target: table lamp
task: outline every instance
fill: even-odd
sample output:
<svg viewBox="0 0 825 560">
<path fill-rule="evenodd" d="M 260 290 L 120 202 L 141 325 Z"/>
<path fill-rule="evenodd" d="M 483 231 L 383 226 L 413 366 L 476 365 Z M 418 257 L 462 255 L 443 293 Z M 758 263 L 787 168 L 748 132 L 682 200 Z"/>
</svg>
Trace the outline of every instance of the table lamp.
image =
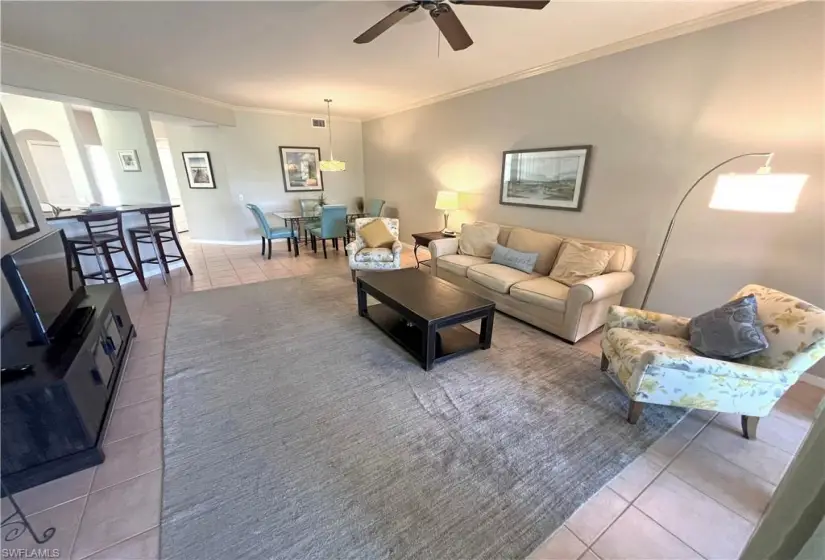
<svg viewBox="0 0 825 560">
<path fill-rule="evenodd" d="M 752 157 L 766 157 L 766 163 L 755 172 L 750 174 L 732 173 L 718 176 L 712 198 L 708 206 L 713 209 L 771 213 L 790 213 L 795 211 L 798 198 L 808 176 L 804 174 L 782 174 L 772 173 L 770 166 L 774 153 L 766 153 L 748 153 L 735 156 L 720 163 L 699 177 L 686 192 L 680 201 L 672 217 L 663 242 L 658 254 L 650 281 L 643 297 L 641 309 L 645 309 L 654 284 L 679 211 L 691 192 L 709 175 L 726 164 L 741 158 Z"/>
<path fill-rule="evenodd" d="M 458 193 L 453 191 L 438 191 L 435 207 L 438 210 L 444 210 L 444 229 L 441 231 L 446 235 L 455 235 L 454 231 L 448 229 L 449 211 L 458 209 Z"/>
</svg>

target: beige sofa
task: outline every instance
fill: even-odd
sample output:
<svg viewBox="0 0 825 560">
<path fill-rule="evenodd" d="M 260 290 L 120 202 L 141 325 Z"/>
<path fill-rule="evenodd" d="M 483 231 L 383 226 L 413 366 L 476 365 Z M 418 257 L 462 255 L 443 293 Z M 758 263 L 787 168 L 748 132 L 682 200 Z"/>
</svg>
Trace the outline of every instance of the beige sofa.
<svg viewBox="0 0 825 560">
<path fill-rule="evenodd" d="M 634 283 L 634 274 L 630 271 L 636 255 L 634 247 L 618 243 L 575 240 L 585 245 L 615 251 L 602 275 L 585 280 L 570 287 L 550 279 L 548 275 L 565 237 L 512 226 L 500 226 L 498 244 L 520 250 L 540 253 L 534 272 L 528 274 L 514 269 L 491 263 L 490 259 L 459 254 L 459 242 L 457 238 L 437 240 L 429 243 L 431 274 L 494 301 L 497 309 L 574 343 L 605 324 L 608 307 L 620 303 L 625 290 Z"/>
</svg>

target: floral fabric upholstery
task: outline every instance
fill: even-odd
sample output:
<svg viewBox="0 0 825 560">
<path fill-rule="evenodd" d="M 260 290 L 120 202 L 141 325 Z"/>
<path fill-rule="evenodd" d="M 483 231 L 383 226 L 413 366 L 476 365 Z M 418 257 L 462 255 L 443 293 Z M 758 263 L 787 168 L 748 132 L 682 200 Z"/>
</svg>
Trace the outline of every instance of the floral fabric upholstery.
<svg viewBox="0 0 825 560">
<path fill-rule="evenodd" d="M 735 362 L 714 359 L 698 355 L 690 349 L 686 318 L 617 306 L 610 307 L 601 343 L 611 373 L 634 401 L 759 416 L 767 415 L 780 397 L 803 373 L 825 355 L 825 312 L 803 301 L 778 291 L 751 284 L 742 289 L 733 299 L 752 293 L 756 296 L 759 316 L 765 326 L 765 334 L 773 348 Z"/>
<path fill-rule="evenodd" d="M 743 363 L 765 368 L 778 369 L 788 369 L 802 373 L 812 366 L 825 355 L 825 312 L 809 303 L 775 290 L 757 285 L 747 285 L 734 297 L 741 297 L 753 293 L 757 299 L 759 319 L 763 322 L 764 333 L 769 343 L 769 348 L 741 359 Z"/>
<path fill-rule="evenodd" d="M 394 257 L 392 250 L 387 248 L 363 248 L 355 254 L 354 259 L 356 262 L 365 263 L 388 262 L 392 262 Z"/>
<path fill-rule="evenodd" d="M 378 217 L 367 217 L 355 219 L 355 240 L 346 246 L 351 270 L 391 270 L 400 268 L 401 254 L 403 248 L 401 243 L 398 239 L 399 233 L 399 219 Z M 360 234 L 360 228 L 376 220 L 382 220 L 392 234 L 395 240 L 391 249 L 381 248 L 368 248 Z"/>
</svg>

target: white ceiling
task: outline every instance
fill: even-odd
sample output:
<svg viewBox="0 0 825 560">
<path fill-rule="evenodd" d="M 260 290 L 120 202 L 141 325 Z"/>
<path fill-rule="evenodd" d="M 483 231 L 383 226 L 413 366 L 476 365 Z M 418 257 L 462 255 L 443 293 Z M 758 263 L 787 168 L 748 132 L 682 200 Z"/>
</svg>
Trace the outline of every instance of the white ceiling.
<svg viewBox="0 0 825 560">
<path fill-rule="evenodd" d="M 437 56 L 438 30 L 422 9 L 368 45 L 356 45 L 351 40 L 404 2 L 309 2 L 21 2 L 4 0 L 2 4 L 2 42 L 82 63 L 234 105 L 316 113 L 324 111 L 323 97 L 333 97 L 333 114 L 363 118 L 389 113 L 421 102 L 628 39 L 729 10 L 747 2 L 681 1 L 555 0 L 542 11 L 469 6 L 453 7 L 476 43 L 465 51 L 453 52 L 444 41 Z"/>
</svg>

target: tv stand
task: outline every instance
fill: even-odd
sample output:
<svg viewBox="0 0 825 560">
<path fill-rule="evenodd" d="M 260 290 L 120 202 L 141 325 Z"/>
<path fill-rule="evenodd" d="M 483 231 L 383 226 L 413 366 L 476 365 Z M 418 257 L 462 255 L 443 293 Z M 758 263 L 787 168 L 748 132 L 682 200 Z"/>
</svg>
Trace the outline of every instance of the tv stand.
<svg viewBox="0 0 825 560">
<path fill-rule="evenodd" d="M 29 346 L 29 331 L 25 328 L 13 328 L 2 336 L 2 365 L 5 375 L 0 376 L 0 405 L 2 448 L 0 475 L 3 481 L 3 493 L 14 493 L 104 462 L 103 438 L 113 406 L 113 399 L 135 332 L 119 286 L 115 283 L 80 287 L 72 299 L 73 308 L 64 310 L 67 317 L 53 337 L 53 345 Z"/>
</svg>

